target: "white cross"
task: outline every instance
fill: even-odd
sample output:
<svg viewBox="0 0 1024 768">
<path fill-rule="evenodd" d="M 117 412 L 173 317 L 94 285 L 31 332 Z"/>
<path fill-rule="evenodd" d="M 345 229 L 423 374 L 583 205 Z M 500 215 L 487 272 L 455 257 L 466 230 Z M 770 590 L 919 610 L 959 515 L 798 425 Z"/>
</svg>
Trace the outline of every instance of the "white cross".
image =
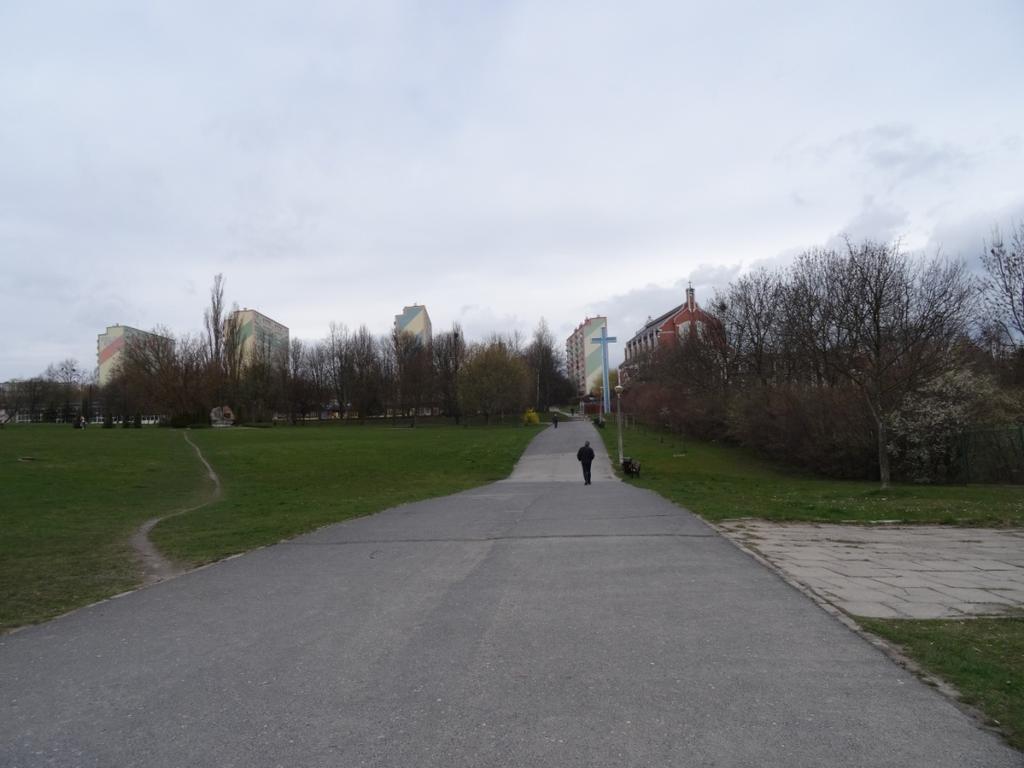
<svg viewBox="0 0 1024 768">
<path fill-rule="evenodd" d="M 599 344 L 602 346 L 603 360 L 603 394 L 604 414 L 610 413 L 609 369 L 608 346 L 609 343 L 617 342 L 617 338 L 608 336 L 606 326 L 601 326 L 601 336 L 592 338 L 591 343 Z"/>
</svg>

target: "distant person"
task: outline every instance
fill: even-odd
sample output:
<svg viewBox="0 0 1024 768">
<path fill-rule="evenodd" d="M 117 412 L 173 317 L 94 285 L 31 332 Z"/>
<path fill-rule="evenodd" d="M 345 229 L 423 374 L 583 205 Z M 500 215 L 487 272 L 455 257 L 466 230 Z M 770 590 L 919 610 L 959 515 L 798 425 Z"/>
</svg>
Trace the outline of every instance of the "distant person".
<svg viewBox="0 0 1024 768">
<path fill-rule="evenodd" d="M 586 441 L 583 447 L 578 450 L 577 457 L 581 464 L 585 485 L 591 485 L 591 466 L 595 456 L 594 450 L 590 446 L 590 442 Z"/>
<path fill-rule="evenodd" d="M 554 428 L 557 429 L 558 425 L 558 415 L 553 413 L 552 418 L 552 423 Z"/>
</svg>

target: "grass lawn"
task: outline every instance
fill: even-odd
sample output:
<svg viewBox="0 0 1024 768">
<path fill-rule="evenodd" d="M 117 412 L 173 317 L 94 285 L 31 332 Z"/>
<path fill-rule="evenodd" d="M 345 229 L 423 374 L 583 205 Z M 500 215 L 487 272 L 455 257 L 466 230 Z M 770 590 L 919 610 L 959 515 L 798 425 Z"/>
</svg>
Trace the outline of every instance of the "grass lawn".
<svg viewBox="0 0 1024 768">
<path fill-rule="evenodd" d="M 150 536 L 161 550 L 173 558 L 193 563 L 206 562 L 308 531 L 321 525 L 375 512 L 401 503 L 452 493 L 507 477 L 529 440 L 542 428 L 514 426 L 477 427 L 421 426 L 414 429 L 384 426 L 332 425 L 266 429 L 202 430 L 190 434 L 222 479 L 224 493 L 222 500 L 200 510 L 160 522 Z"/>
<path fill-rule="evenodd" d="M 74 430 L 68 425 L 18 425 L 0 430 L 0 532 L 0 629 L 36 622 L 133 587 L 138 583 L 138 572 L 128 540 L 132 532 L 146 519 L 200 503 L 209 491 L 203 468 L 179 432 L 160 429 L 99 429 Z"/>
<path fill-rule="evenodd" d="M 641 428 L 624 430 L 625 454 L 642 462 L 641 478 L 629 482 L 651 489 L 712 521 L 749 516 L 773 520 L 863 523 L 882 520 L 915 523 L 935 523 L 990 527 L 1024 526 L 1024 486 L 965 485 L 924 485 L 896 484 L 882 492 L 877 482 L 835 481 L 782 470 L 735 447 L 694 441 Z M 615 424 L 600 431 L 614 463 L 617 456 L 617 434 Z"/>
<path fill-rule="evenodd" d="M 857 618 L 862 626 L 900 646 L 925 669 L 953 683 L 961 693 L 965 702 L 978 708 L 1006 732 L 1009 743 L 1024 750 L 1024 617 L 1009 618 L 954 620 L 886 620 Z"/>
<path fill-rule="evenodd" d="M 201 504 L 211 493 L 205 470 L 179 430 L 148 428 L 133 430 L 90 428 L 82 432 L 63 425 L 17 425 L 0 430 L 0 532 L 0 630 L 39 621 L 138 585 L 141 576 L 129 544 L 130 535 L 144 520 Z M 538 428 L 425 426 L 392 430 L 390 423 L 370 426 L 342 425 L 223 430 L 196 430 L 189 433 L 222 478 L 224 494 L 218 502 L 159 524 L 150 536 L 166 555 L 188 563 L 201 563 L 289 537 L 324 524 L 378 511 L 398 503 L 454 492 L 505 477 Z"/>
</svg>

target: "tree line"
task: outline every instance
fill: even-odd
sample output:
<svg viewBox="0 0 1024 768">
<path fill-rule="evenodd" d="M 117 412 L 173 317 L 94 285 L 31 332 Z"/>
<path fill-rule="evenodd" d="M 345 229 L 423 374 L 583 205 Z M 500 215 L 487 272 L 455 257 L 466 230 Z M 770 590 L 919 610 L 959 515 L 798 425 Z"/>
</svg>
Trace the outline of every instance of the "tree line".
<svg viewBox="0 0 1024 768">
<path fill-rule="evenodd" d="M 468 341 L 459 325 L 434 335 L 428 343 L 409 333 L 372 334 L 364 324 L 354 330 L 332 322 L 325 338 L 313 340 L 292 339 L 287 350 L 278 350 L 266 340 L 256 340 L 245 354 L 236 314 L 226 311 L 224 276 L 215 276 L 200 332 L 177 336 L 159 327 L 150 335 L 128 340 L 111 382 L 100 390 L 73 359 L 52 367 L 42 376 L 9 384 L 0 395 L 8 410 L 43 414 L 44 420 L 66 420 L 70 412 L 103 412 L 127 419 L 138 413 L 163 415 L 171 425 L 206 424 L 212 408 L 228 405 L 240 422 L 263 422 L 282 417 L 296 424 L 320 418 L 371 418 L 385 416 L 409 418 L 413 424 L 420 415 L 444 415 L 458 422 L 467 417 L 478 417 L 487 422 L 569 401 L 576 393 L 565 373 L 564 358 L 543 318 L 528 340 L 517 334 L 493 334 L 479 342 Z M 57 405 L 40 409 L 41 398 Z"/>
<path fill-rule="evenodd" d="M 973 428 L 1024 424 L 1024 222 L 1007 242 L 996 233 L 984 256 L 985 277 L 971 276 L 962 262 L 907 254 L 898 243 L 847 242 L 840 249 L 808 249 L 786 269 L 759 269 L 744 275 L 716 294 L 710 310 L 717 319 L 674 346 L 661 347 L 639 361 L 625 396 L 625 406 L 648 422 L 704 438 L 732 441 L 773 459 L 836 477 L 930 481 L 956 480 L 963 433 Z"/>
<path fill-rule="evenodd" d="M 57 363 L 49 365 L 43 373 L 34 377 L 0 383 L 0 427 L 7 421 L 14 419 L 17 414 L 31 415 L 33 419 L 52 422 L 59 421 L 70 422 L 72 417 L 82 412 L 91 413 L 95 404 L 99 402 L 99 390 L 94 375 L 88 375 L 75 359 L 69 358 Z"/>
</svg>

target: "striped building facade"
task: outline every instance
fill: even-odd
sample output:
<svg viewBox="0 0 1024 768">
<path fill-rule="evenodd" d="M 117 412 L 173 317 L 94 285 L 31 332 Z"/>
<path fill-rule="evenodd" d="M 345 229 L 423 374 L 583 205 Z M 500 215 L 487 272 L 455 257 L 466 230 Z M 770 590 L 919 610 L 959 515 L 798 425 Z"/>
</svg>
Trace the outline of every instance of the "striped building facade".
<svg viewBox="0 0 1024 768">
<path fill-rule="evenodd" d="M 125 348 L 134 341 L 144 341 L 148 339 L 163 339 L 163 337 L 128 326 L 116 325 L 107 327 L 106 331 L 97 337 L 97 353 L 98 383 L 101 387 L 107 385 L 114 377 L 119 369 Z"/>
<path fill-rule="evenodd" d="M 247 367 L 257 362 L 266 362 L 276 367 L 287 366 L 289 353 L 289 328 L 255 310 L 249 309 L 235 310 L 229 315 L 228 322 L 236 324 L 237 340 L 240 348 L 239 359 L 242 367 Z"/>
<path fill-rule="evenodd" d="M 432 325 L 425 306 L 413 304 L 415 305 L 403 307 L 403 312 L 395 317 L 395 330 L 399 333 L 408 333 L 414 336 L 425 347 L 430 345 L 432 341 Z"/>
<path fill-rule="evenodd" d="M 585 319 L 566 340 L 566 351 L 567 373 L 569 377 L 576 385 L 578 395 L 584 396 L 602 387 L 603 375 L 603 355 L 601 345 L 592 343 L 593 337 L 601 335 L 601 329 L 607 327 L 607 318 L 602 316 Z"/>
</svg>

